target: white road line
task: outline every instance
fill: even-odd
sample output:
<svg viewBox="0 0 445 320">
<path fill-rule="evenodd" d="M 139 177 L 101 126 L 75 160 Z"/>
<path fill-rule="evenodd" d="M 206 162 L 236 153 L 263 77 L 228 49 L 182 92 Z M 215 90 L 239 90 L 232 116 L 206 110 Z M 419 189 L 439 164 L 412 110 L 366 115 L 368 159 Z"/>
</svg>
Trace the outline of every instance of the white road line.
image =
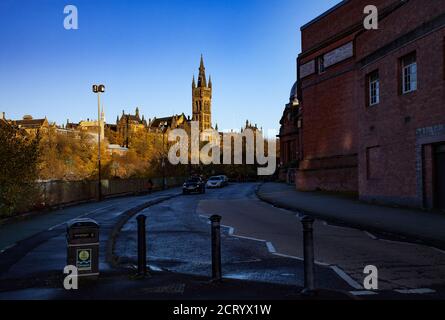
<svg viewBox="0 0 445 320">
<path fill-rule="evenodd" d="M 414 243 L 399 241 L 395 240 L 381 239 L 377 239 L 380 241 L 388 243 L 403 245 L 414 246 L 420 246 L 423 244 L 418 244 Z"/>
<path fill-rule="evenodd" d="M 252 260 L 237 261 L 232 263 L 235 264 L 239 264 L 248 263 L 259 262 L 263 261 L 260 259 L 250 259 Z"/>
<path fill-rule="evenodd" d="M 323 224 L 325 227 L 334 228 L 332 229 L 347 230 L 355 230 L 355 229 L 351 227 L 341 226 L 330 224 L 328 222 L 324 221 Z"/>
<path fill-rule="evenodd" d="M 338 277 L 339 276 L 345 281 L 352 287 L 357 290 L 363 290 L 363 287 L 340 268 L 338 266 L 332 265 L 334 266 L 330 266 L 330 267 L 333 271 L 337 273 Z"/>
<path fill-rule="evenodd" d="M 15 245 L 16 247 L 16 243 L 15 243 L 13 244 L 12 244 L 6 247 L 1 250 L 0 249 L 0 253 L 2 253 L 14 247 Z"/>
<path fill-rule="evenodd" d="M 434 250 L 443 254 L 445 254 L 445 251 L 437 248 L 432 247 L 433 249 Z"/>
<path fill-rule="evenodd" d="M 234 228 L 229 226 L 223 225 L 222 226 L 222 227 L 229 229 L 228 234 L 232 236 L 233 235 L 235 230 L 234 229 Z"/>
<path fill-rule="evenodd" d="M 436 293 L 436 291 L 431 289 L 425 288 L 422 288 L 418 289 L 404 289 L 394 290 L 395 292 L 403 294 L 431 294 Z"/>
<path fill-rule="evenodd" d="M 350 291 L 349 293 L 355 296 L 361 296 L 372 295 L 376 295 L 379 293 L 372 291 Z"/>
<path fill-rule="evenodd" d="M 76 219 L 80 219 L 95 213 L 100 211 L 103 210 L 110 208 L 110 207 L 115 206 L 113 205 L 115 204 L 104 207 L 98 208 L 94 210 L 93 210 L 81 215 L 67 221 L 75 220 Z M 58 224 L 49 228 L 48 231 L 52 231 L 57 228 L 66 224 L 67 222 L 66 220 L 65 222 Z"/>
<path fill-rule="evenodd" d="M 302 261 L 304 261 L 304 258 L 299 257 L 285 254 L 277 253 L 273 253 L 273 255 L 285 258 L 287 258 Z M 329 267 L 331 266 L 330 264 L 318 261 L 314 261 L 315 264 L 321 266 Z"/>
<path fill-rule="evenodd" d="M 235 235 L 233 235 L 234 237 L 242 239 L 250 240 L 260 242 L 264 242 L 262 243 L 266 242 L 265 240 L 261 239 L 254 238 L 250 237 Z"/>
<path fill-rule="evenodd" d="M 301 261 L 304 261 L 304 259 L 299 257 L 289 255 L 278 253 L 274 253 L 275 257 L 276 256 L 292 259 L 293 259 Z"/>
<path fill-rule="evenodd" d="M 267 248 L 270 253 L 276 256 L 284 257 L 301 261 L 304 261 L 304 259 L 299 257 L 277 253 L 277 252 L 272 242 L 267 241 L 262 239 L 237 235 L 234 234 L 235 230 L 233 227 L 222 225 L 222 227 L 229 228 L 229 234 L 234 237 L 249 240 L 266 243 Z M 358 290 L 362 290 L 364 288 L 354 280 L 341 269 L 336 266 L 332 266 L 329 264 L 323 262 L 315 261 L 315 264 L 321 266 L 329 267 L 332 269 L 344 280 L 352 287 Z M 208 219 L 208 216 L 199 215 L 199 217 Z"/>
<path fill-rule="evenodd" d="M 275 253 L 277 252 L 275 248 L 271 242 L 267 242 L 266 245 L 268 249 L 269 252 L 271 253 Z"/>
<path fill-rule="evenodd" d="M 379 238 L 369 232 L 365 231 L 364 232 L 365 234 L 373 240 L 379 240 Z"/>
<path fill-rule="evenodd" d="M 321 262 L 316 260 L 315 263 L 317 265 L 322 266 L 329 267 L 332 265 L 327 263 Z"/>
</svg>

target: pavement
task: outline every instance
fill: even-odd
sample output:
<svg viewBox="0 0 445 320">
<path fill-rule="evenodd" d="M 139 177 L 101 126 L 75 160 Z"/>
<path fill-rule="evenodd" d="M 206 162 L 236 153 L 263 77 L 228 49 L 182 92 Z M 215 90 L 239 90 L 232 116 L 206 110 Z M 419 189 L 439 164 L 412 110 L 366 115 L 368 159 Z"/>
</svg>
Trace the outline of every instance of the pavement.
<svg viewBox="0 0 445 320">
<path fill-rule="evenodd" d="M 116 224 L 125 216 L 138 208 L 142 209 L 152 204 L 167 200 L 180 195 L 180 189 L 172 189 L 144 196 L 128 197 L 87 204 L 54 211 L 33 217 L 27 220 L 0 226 L 0 258 L 0 280 L 13 279 L 21 279 L 34 276 L 39 273 L 61 272 L 66 264 L 66 223 L 74 219 L 81 218 L 92 218 L 100 224 L 100 266 L 102 270 L 111 270 L 109 258 L 110 237 Z"/>
<path fill-rule="evenodd" d="M 278 207 L 310 215 L 314 217 L 368 231 L 395 236 L 406 241 L 417 242 L 436 247 L 445 250 L 445 213 L 431 212 L 420 210 L 381 206 L 366 203 L 346 197 L 318 192 L 299 192 L 292 186 L 280 183 L 265 183 L 258 189 L 257 194 L 260 199 Z"/>
<path fill-rule="evenodd" d="M 168 272 L 151 271 L 147 277 L 143 278 L 136 277 L 134 270 L 123 270 L 112 273 L 106 272 L 96 281 L 81 281 L 77 290 L 65 290 L 60 285 L 63 281 L 63 275 L 54 273 L 45 275 L 45 278 L 35 279 L 31 286 L 29 282 L 22 282 L 21 287 L 15 284 L 15 290 L 8 290 L 0 289 L 0 300 L 129 300 L 152 300 L 156 301 L 195 300 L 207 301 L 212 300 L 224 301 L 245 300 L 256 300 L 261 301 L 272 300 L 352 300 L 356 298 L 346 293 L 326 290 L 318 290 L 314 296 L 308 297 L 301 295 L 301 287 L 263 282 L 259 282 L 231 279 L 226 279 L 217 283 L 210 281 L 208 277 L 198 276 Z"/>
</svg>

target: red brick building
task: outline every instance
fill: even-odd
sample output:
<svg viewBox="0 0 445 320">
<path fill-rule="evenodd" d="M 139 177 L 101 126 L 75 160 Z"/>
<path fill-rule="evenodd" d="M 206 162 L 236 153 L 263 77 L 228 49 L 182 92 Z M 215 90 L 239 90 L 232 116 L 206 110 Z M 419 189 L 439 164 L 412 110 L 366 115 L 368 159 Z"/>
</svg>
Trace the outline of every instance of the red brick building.
<svg viewBox="0 0 445 320">
<path fill-rule="evenodd" d="M 302 27 L 302 52 L 298 58 L 299 87 L 298 91 L 303 117 L 301 148 L 303 157 L 296 175 L 298 189 L 313 190 L 349 191 L 358 193 L 362 200 L 418 207 L 445 209 L 445 1 L 401 0 L 374 0 L 372 4 L 379 9 L 379 30 L 365 30 L 363 24 L 365 7 L 370 4 L 367 0 L 344 1 L 314 20 Z"/>
</svg>

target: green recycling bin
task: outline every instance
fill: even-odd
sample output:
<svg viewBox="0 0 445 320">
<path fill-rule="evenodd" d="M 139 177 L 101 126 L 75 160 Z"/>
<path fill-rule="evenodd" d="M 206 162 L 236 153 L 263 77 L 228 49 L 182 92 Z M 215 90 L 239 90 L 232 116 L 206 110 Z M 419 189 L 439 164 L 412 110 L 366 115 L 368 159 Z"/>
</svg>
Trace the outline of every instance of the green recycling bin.
<svg viewBox="0 0 445 320">
<path fill-rule="evenodd" d="M 97 278 L 99 275 L 99 226 L 97 222 L 91 219 L 77 219 L 68 223 L 67 230 L 67 265 L 71 265 L 77 267 L 79 277 L 86 277 Z"/>
</svg>

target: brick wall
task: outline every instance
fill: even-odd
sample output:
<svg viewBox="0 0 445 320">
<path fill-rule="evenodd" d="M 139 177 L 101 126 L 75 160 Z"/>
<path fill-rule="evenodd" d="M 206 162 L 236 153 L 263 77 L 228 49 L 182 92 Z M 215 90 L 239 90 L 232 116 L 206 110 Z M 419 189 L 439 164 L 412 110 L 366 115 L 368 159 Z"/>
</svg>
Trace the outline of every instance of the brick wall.
<svg viewBox="0 0 445 320">
<path fill-rule="evenodd" d="M 432 207 L 434 198 L 434 162 L 431 152 L 434 145 L 445 140 L 445 1 L 430 1 L 416 0 L 398 1 L 394 0 L 368 1 L 356 0 L 347 2 L 302 29 L 302 43 L 303 51 L 299 57 L 299 66 L 305 64 L 351 41 L 354 45 L 354 56 L 326 69 L 322 74 L 314 73 L 299 80 L 303 119 L 302 146 L 304 158 L 297 173 L 297 187 L 302 190 L 313 190 L 358 191 L 364 200 L 419 207 Z M 418 88 L 415 92 L 401 95 L 401 77 L 400 58 L 415 51 L 418 70 Z M 364 7 L 369 4 L 377 5 L 382 18 L 379 23 L 379 30 L 366 31 L 361 28 Z M 380 89 L 380 104 L 368 108 L 368 74 L 379 69 Z"/>
<path fill-rule="evenodd" d="M 430 1 L 426 6 L 424 1 L 412 0 L 379 23 L 379 31 L 368 31 L 358 36 L 356 41 L 358 62 L 356 94 L 359 114 L 359 191 L 362 199 L 409 206 L 422 206 L 431 207 L 433 203 L 433 165 L 431 157 L 431 147 L 426 144 L 421 155 L 418 155 L 416 129 L 445 124 L 445 109 L 444 52 L 445 24 L 440 28 L 426 29 L 428 22 L 445 13 L 445 1 Z M 401 79 L 400 58 L 412 52 L 416 52 L 418 72 L 418 91 L 403 95 L 400 93 Z M 368 87 L 366 74 L 379 69 L 380 87 L 380 104 L 367 108 L 367 93 Z M 372 179 L 367 176 L 368 162 L 365 149 L 378 145 L 381 150 L 380 162 L 374 164 L 382 175 Z M 418 169 L 419 161 L 422 168 Z"/>
</svg>

